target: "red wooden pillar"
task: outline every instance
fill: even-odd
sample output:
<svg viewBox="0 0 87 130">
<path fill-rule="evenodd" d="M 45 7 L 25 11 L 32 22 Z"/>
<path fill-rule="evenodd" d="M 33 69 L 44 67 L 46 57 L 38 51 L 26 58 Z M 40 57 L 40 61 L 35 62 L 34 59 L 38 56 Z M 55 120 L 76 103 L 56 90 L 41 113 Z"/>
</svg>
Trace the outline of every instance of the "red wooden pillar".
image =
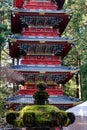
<svg viewBox="0 0 87 130">
<path fill-rule="evenodd" d="M 14 13 L 16 14 L 11 14 L 11 31 L 14 33 L 21 33 L 22 29 L 21 22 L 19 14 Z"/>
<path fill-rule="evenodd" d="M 25 0 L 14 0 L 13 3 L 13 7 L 22 8 L 23 5 L 23 1 Z"/>
</svg>

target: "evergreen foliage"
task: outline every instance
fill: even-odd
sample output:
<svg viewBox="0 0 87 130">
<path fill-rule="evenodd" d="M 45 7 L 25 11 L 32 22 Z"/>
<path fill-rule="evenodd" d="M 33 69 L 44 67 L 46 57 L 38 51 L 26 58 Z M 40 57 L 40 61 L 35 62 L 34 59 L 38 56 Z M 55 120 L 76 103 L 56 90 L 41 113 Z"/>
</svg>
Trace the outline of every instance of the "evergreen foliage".
<svg viewBox="0 0 87 130">
<path fill-rule="evenodd" d="M 64 64 L 67 65 L 75 66 L 79 68 L 81 67 L 80 72 L 82 77 L 80 82 L 79 84 L 81 85 L 82 93 L 83 97 L 84 95 L 84 100 L 87 100 L 86 87 L 87 79 L 84 74 L 83 72 L 87 63 L 87 0 L 66 0 L 65 7 L 66 8 L 72 8 L 70 9 L 74 10 L 73 16 L 66 29 L 63 35 L 66 36 L 70 37 L 70 36 L 76 39 L 77 40 L 73 43 L 72 48 L 72 49 L 65 58 L 64 60 Z M 70 91 L 67 92 L 71 95 L 72 95 L 72 83 L 71 85 L 69 84 L 71 87 Z M 74 85 L 76 81 L 72 79 L 74 81 L 73 83 Z M 83 78 L 84 76 L 85 80 Z M 68 89 L 67 86 L 66 88 Z M 75 96 L 74 94 L 73 96 Z M 74 93 L 74 90 L 73 91 Z"/>
<path fill-rule="evenodd" d="M 8 58 L 8 55 L 3 51 L 6 44 L 6 40 L 8 35 L 9 35 L 10 31 L 10 9 L 12 0 L 0 0 L 0 68 L 2 65 L 2 63 L 5 58 L 5 62 L 7 62 Z M 1 67 L 0 69 L 0 127 L 5 121 L 5 114 L 6 110 L 4 106 L 5 105 L 4 103 L 4 99 L 8 94 L 8 89 L 7 89 L 5 81 L 3 82 L 1 79 Z M 6 52 L 8 51 L 6 50 L 5 50 Z"/>
<path fill-rule="evenodd" d="M 81 66 L 81 72 L 82 84 L 82 94 L 83 100 L 87 100 L 87 62 Z"/>
</svg>

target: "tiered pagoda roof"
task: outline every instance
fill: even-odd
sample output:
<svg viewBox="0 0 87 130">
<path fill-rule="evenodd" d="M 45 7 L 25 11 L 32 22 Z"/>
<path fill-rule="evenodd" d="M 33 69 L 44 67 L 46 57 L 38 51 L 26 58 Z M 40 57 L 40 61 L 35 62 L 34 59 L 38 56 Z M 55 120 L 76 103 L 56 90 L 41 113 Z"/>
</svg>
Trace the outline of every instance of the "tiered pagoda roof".
<svg viewBox="0 0 87 130">
<path fill-rule="evenodd" d="M 11 49 L 10 50 L 10 56 L 13 57 L 15 55 L 15 50 L 16 52 L 17 54 L 17 49 L 16 47 L 16 51 L 14 46 L 18 46 L 20 51 L 22 50 L 26 50 L 27 51 L 27 55 L 47 55 L 45 56 L 49 55 L 52 56 L 50 55 L 55 56 L 62 56 L 62 58 L 66 56 L 69 51 L 72 47 L 72 44 L 73 46 L 75 40 L 73 39 L 61 37 L 55 36 L 57 37 L 47 36 L 49 37 L 45 36 L 31 36 L 19 35 L 15 35 L 17 36 L 12 36 L 11 35 L 10 40 L 13 42 L 11 46 L 10 44 Z M 59 58 L 56 58 L 56 62 L 57 60 Z"/>
<path fill-rule="evenodd" d="M 75 98 L 64 96 L 64 93 L 61 87 L 59 88 L 60 87 L 56 84 L 65 84 L 68 80 L 72 78 L 75 73 L 77 73 L 78 69 L 69 67 L 67 66 L 54 66 L 50 65 L 48 66 L 40 65 L 34 66 L 36 65 L 22 65 L 18 66 L 12 66 L 12 67 L 15 71 L 19 71 L 19 72 L 23 73 L 23 74 L 25 78 L 26 83 L 28 83 L 23 87 L 27 87 L 18 90 L 18 95 L 13 97 L 9 98 L 6 99 L 7 104 L 12 104 L 7 108 L 15 108 L 16 106 L 25 105 L 29 104 L 32 105 L 34 100 L 32 95 L 37 91 L 36 86 L 35 87 L 36 82 L 42 82 L 42 81 L 46 83 L 47 84 L 47 88 L 46 90 L 50 95 L 49 100 L 49 104 L 58 106 L 58 107 L 66 109 L 69 107 L 71 107 L 77 104 L 80 100 Z"/>
<path fill-rule="evenodd" d="M 69 10 L 62 9 L 65 0 L 47 1 L 35 1 L 29 0 L 31 1 L 26 1 L 20 0 L 21 1 L 14 0 L 14 5 L 11 11 L 12 11 L 11 16 L 11 29 L 13 34 L 9 39 L 9 50 L 11 58 L 19 60 L 20 58 L 20 64 L 18 65 L 14 65 L 14 64 L 10 67 L 14 69 L 14 70 L 22 73 L 25 79 L 26 80 L 24 81 L 29 83 L 26 89 L 24 88 L 18 91 L 19 95 L 9 98 L 6 99 L 6 102 L 14 103 L 18 105 L 18 104 L 22 103 L 23 104 L 33 104 L 33 99 L 32 95 L 36 90 L 35 85 L 40 81 L 44 81 L 47 85 L 47 91 L 50 95 L 49 99 L 49 103 L 58 106 L 72 106 L 77 102 L 80 100 L 69 97 L 63 96 L 64 92 L 63 93 L 63 89 L 53 89 L 56 87 L 61 84 L 62 85 L 69 81 L 73 76 L 77 73 L 78 69 L 74 67 L 63 66 L 62 63 L 63 58 L 65 57 L 72 47 L 73 42 L 74 43 L 75 39 L 70 38 L 60 37 L 66 28 L 72 16 L 73 12 L 73 11 L 69 9 Z"/>
<path fill-rule="evenodd" d="M 31 32 L 34 34 L 31 35 L 35 36 L 37 34 L 35 33 L 35 34 L 33 33 L 33 28 L 34 28 L 41 28 L 41 25 L 43 29 L 45 27 L 46 29 L 46 26 L 53 27 L 53 29 L 58 29 L 57 31 L 59 35 L 60 36 L 64 31 L 66 27 L 72 16 L 73 12 L 72 10 L 38 10 L 24 9 L 14 8 L 13 10 L 12 8 L 12 13 L 11 17 L 12 25 L 11 23 L 12 28 L 12 32 L 15 33 L 20 33 L 21 29 L 21 23 L 22 23 L 21 19 L 27 22 L 30 27 L 33 27 L 32 30 L 30 31 L 30 29 L 26 31 L 27 30 L 23 31 L 26 32 L 29 37 L 30 33 L 28 32 Z M 34 33 L 35 31 L 35 29 L 34 29 Z M 25 34 L 24 32 L 23 35 Z"/>
<path fill-rule="evenodd" d="M 49 99 L 48 100 L 50 105 L 54 105 L 62 109 L 66 109 L 70 107 L 72 107 L 80 103 L 80 100 L 76 98 L 66 96 L 62 95 L 59 96 L 55 95 L 50 95 Z M 18 96 L 14 96 L 10 98 L 5 99 L 7 100 L 5 101 L 8 102 L 8 106 L 10 104 L 9 108 L 14 108 L 18 106 L 19 108 L 21 105 L 25 105 L 24 106 L 28 104 L 29 105 L 30 103 L 30 105 L 34 104 L 34 99 L 32 95 L 16 95 Z"/>
<path fill-rule="evenodd" d="M 60 84 L 64 83 L 63 84 L 67 82 L 68 80 L 72 78 L 75 73 L 77 73 L 78 69 L 65 66 L 61 66 L 49 65 L 48 66 L 42 65 L 21 65 L 17 66 L 13 66 L 11 67 L 17 71 L 22 72 L 25 76 L 27 79 L 30 74 L 31 78 L 31 80 L 29 76 L 29 79 L 31 83 L 34 77 L 34 83 L 37 81 L 38 82 L 40 78 L 39 78 L 41 74 L 42 76 L 41 80 L 47 82 L 45 81 L 49 78 L 48 82 L 49 81 L 50 81 L 54 83 L 59 83 L 57 84 L 62 83 Z"/>
</svg>

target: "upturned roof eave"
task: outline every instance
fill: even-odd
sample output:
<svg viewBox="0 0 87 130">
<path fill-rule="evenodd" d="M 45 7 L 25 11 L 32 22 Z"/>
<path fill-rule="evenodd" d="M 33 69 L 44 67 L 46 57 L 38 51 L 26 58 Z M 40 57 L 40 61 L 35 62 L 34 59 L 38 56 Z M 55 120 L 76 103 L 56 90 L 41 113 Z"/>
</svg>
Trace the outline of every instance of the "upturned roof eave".
<svg viewBox="0 0 87 130">
<path fill-rule="evenodd" d="M 34 14 L 38 13 L 43 15 L 44 13 L 44 15 L 47 14 L 64 14 L 68 15 L 73 13 L 74 11 L 71 9 L 67 9 L 53 10 L 46 10 L 38 9 L 34 9 L 20 8 L 12 8 L 11 11 L 15 13 L 36 13 Z"/>
<path fill-rule="evenodd" d="M 50 73 L 48 72 L 55 73 L 68 73 L 68 72 L 73 74 L 78 72 L 80 70 L 75 68 L 65 66 L 61 66 L 49 65 L 20 65 L 18 66 L 12 66 L 11 68 L 18 71 L 25 72 L 36 72 L 43 73 L 41 72 L 46 73 Z"/>
<path fill-rule="evenodd" d="M 10 40 L 14 42 L 19 41 L 17 42 L 22 41 L 26 41 L 24 42 L 28 41 L 32 41 L 43 42 L 58 42 L 65 43 L 63 42 L 72 43 L 76 41 L 76 39 L 72 38 L 63 37 L 55 36 L 57 37 L 53 37 L 41 36 L 43 37 L 37 36 L 30 36 L 16 35 L 12 35 L 14 36 L 10 36 L 9 39 Z"/>
<path fill-rule="evenodd" d="M 73 105 L 74 106 L 80 103 L 81 102 L 80 99 L 71 97 L 64 96 L 64 95 L 59 96 L 55 95 L 51 95 L 53 96 L 50 96 L 48 100 L 49 100 L 49 104 L 55 105 L 53 104 L 58 105 Z M 18 104 L 16 103 L 21 104 L 34 104 L 34 99 L 32 95 L 18 95 L 8 98 L 6 98 L 5 101 L 7 104 L 15 103 Z"/>
</svg>

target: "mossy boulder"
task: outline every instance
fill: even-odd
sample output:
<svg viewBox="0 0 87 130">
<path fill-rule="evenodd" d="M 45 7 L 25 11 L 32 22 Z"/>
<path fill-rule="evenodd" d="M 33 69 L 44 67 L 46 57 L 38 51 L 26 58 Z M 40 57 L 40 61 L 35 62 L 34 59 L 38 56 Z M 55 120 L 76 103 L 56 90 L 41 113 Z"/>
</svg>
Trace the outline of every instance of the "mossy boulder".
<svg viewBox="0 0 87 130">
<path fill-rule="evenodd" d="M 75 121 L 75 117 L 73 113 L 69 113 L 59 109 L 56 107 L 52 105 L 34 105 L 30 106 L 27 106 L 25 107 L 21 110 L 17 112 L 18 111 L 9 111 L 6 116 L 6 119 L 8 123 L 18 127 L 24 126 L 22 127 L 34 127 L 47 126 L 52 127 L 61 126 L 65 126 L 65 127 L 71 124 Z"/>
</svg>

